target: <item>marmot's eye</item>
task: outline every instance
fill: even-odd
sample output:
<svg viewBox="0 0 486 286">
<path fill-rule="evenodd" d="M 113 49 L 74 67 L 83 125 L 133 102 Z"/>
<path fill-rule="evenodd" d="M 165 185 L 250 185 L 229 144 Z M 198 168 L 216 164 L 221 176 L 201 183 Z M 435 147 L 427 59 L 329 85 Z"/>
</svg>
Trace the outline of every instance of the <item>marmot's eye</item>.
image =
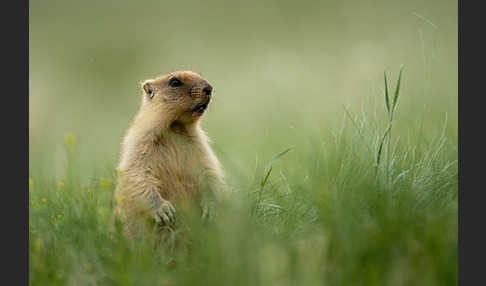
<svg viewBox="0 0 486 286">
<path fill-rule="evenodd" d="M 177 87 L 183 85 L 183 83 L 178 79 L 174 77 L 175 78 L 170 79 L 169 84 L 169 86 L 173 87 Z"/>
</svg>

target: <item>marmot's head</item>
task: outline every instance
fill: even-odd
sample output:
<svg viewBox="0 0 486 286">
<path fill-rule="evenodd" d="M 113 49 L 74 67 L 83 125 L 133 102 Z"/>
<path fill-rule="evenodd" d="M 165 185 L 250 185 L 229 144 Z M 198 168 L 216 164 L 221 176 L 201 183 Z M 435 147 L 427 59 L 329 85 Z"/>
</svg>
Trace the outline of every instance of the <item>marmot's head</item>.
<svg viewBox="0 0 486 286">
<path fill-rule="evenodd" d="M 144 94 L 143 105 L 152 107 L 157 111 L 161 112 L 160 116 L 171 121 L 169 124 L 176 122 L 185 125 L 195 122 L 199 119 L 206 109 L 211 99 L 212 90 L 212 86 L 207 82 L 198 74 L 191 71 L 176 71 L 163 76 L 158 77 L 154 79 L 147 80 L 142 83 L 142 87 Z"/>
</svg>

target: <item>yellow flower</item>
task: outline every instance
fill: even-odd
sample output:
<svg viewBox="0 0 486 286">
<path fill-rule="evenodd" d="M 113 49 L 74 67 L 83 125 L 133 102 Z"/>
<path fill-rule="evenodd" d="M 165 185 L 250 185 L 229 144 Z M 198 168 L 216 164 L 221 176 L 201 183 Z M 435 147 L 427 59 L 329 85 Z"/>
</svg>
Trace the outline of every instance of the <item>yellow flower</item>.
<svg viewBox="0 0 486 286">
<path fill-rule="evenodd" d="M 58 189 L 60 189 L 64 188 L 65 185 L 64 181 L 59 181 L 58 184 Z"/>
<path fill-rule="evenodd" d="M 99 186 L 102 187 L 111 187 L 112 185 L 112 181 L 108 179 L 104 178 L 101 178 L 99 181 Z"/>
<path fill-rule="evenodd" d="M 55 217 L 59 220 L 62 219 L 63 216 L 60 214 L 59 214 Z"/>
<path fill-rule="evenodd" d="M 45 197 L 41 199 L 42 204 L 43 203 L 46 203 L 47 201 L 47 197 L 46 199 Z"/>
<path fill-rule="evenodd" d="M 76 142 L 76 137 L 71 133 L 67 133 L 66 135 L 65 133 L 64 140 L 65 144 L 69 146 L 74 145 Z"/>
</svg>

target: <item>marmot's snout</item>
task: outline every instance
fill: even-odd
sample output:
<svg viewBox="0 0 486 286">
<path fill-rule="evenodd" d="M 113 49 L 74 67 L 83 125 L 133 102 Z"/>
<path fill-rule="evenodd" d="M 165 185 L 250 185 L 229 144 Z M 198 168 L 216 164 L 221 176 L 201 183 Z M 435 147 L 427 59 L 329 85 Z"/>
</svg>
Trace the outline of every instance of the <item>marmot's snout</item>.
<svg viewBox="0 0 486 286">
<path fill-rule="evenodd" d="M 197 84 L 191 88 L 190 93 L 190 95 L 194 98 L 200 98 L 211 97 L 212 91 L 213 89 L 211 85 L 204 80 L 201 83 Z"/>
<path fill-rule="evenodd" d="M 212 90 L 213 90 L 212 86 L 204 80 L 203 80 L 200 85 L 194 86 L 191 90 L 191 96 L 196 99 L 197 99 L 197 103 L 193 109 L 193 111 L 197 114 L 202 114 L 207 108 L 211 99 Z"/>
<path fill-rule="evenodd" d="M 205 95 L 209 97 L 210 97 L 213 89 L 211 85 L 205 81 L 203 81 L 203 86 L 202 90 Z"/>
</svg>

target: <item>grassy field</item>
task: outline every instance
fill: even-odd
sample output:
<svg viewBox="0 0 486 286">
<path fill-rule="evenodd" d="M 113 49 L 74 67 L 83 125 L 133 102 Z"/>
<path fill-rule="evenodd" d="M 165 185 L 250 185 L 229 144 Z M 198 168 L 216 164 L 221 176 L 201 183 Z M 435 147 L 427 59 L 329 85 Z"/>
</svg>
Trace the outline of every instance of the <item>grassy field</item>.
<svg viewBox="0 0 486 286">
<path fill-rule="evenodd" d="M 457 197 L 458 193 L 457 108 L 457 1 L 298 1 L 250 1 L 230 3 L 226 1 L 87 1 L 79 2 L 30 0 L 29 191 L 29 276 L 32 285 L 457 285 Z M 156 251 L 150 236 L 128 242 L 111 220 L 116 166 L 121 139 L 140 102 L 139 81 L 179 69 L 190 69 L 202 74 L 214 87 L 214 98 L 202 125 L 212 139 L 214 150 L 221 160 L 234 193 L 212 222 L 204 223 L 193 212 L 179 213 L 184 226 Z M 174 245 L 183 234 L 185 246 Z M 398 88 L 401 63 L 403 70 Z"/>
</svg>

